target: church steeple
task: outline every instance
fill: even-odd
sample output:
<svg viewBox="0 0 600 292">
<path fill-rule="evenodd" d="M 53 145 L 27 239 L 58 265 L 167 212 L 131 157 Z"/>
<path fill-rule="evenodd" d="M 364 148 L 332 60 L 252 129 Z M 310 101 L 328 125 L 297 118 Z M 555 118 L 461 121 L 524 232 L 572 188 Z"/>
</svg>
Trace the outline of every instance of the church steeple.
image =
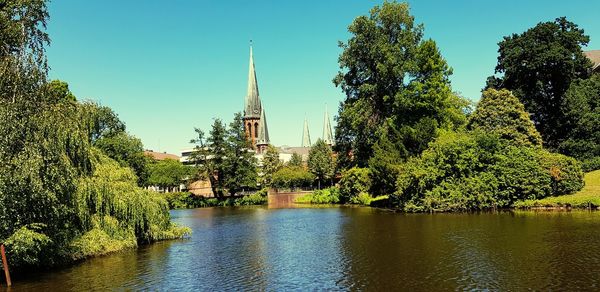
<svg viewBox="0 0 600 292">
<path fill-rule="evenodd" d="M 307 119 L 305 118 L 304 122 L 304 126 L 302 138 L 302 142 L 301 146 L 304 147 L 311 147 L 312 143 L 311 142 L 310 136 Z"/>
<path fill-rule="evenodd" d="M 259 118 L 262 108 L 258 87 L 253 56 L 252 42 L 250 46 L 249 72 L 248 73 L 248 82 L 247 93 L 245 99 L 245 107 L 244 114 L 245 118 L 256 117 L 254 118 Z"/>
<path fill-rule="evenodd" d="M 258 136 L 256 144 L 259 153 L 262 153 L 270 143 L 266 118 L 264 108 L 261 112 L 258 128 Z"/>
<path fill-rule="evenodd" d="M 331 146 L 335 145 L 334 144 L 334 140 L 333 136 L 329 117 L 327 107 L 327 105 L 326 105 L 323 128 L 323 141 L 327 144 Z"/>
</svg>

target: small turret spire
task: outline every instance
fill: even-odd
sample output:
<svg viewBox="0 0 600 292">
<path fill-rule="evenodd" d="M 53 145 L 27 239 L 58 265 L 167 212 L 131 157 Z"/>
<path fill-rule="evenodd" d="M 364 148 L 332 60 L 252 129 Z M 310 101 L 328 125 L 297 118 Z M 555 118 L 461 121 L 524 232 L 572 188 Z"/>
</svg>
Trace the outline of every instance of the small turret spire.
<svg viewBox="0 0 600 292">
<path fill-rule="evenodd" d="M 257 147 L 258 146 L 264 145 L 265 146 L 270 144 L 270 140 L 269 137 L 267 124 L 266 117 L 264 109 L 261 112 L 258 129 Z"/>
<path fill-rule="evenodd" d="M 333 136 L 329 117 L 328 113 L 327 104 L 326 105 L 325 113 L 324 117 L 323 132 L 323 141 L 327 144 L 331 146 L 335 145 L 334 144 L 334 140 Z"/>
<path fill-rule="evenodd" d="M 302 147 L 311 147 L 312 143 L 311 142 L 310 135 L 309 131 L 308 124 L 306 117 L 305 116 L 304 125 L 304 126 L 302 138 Z"/>
</svg>

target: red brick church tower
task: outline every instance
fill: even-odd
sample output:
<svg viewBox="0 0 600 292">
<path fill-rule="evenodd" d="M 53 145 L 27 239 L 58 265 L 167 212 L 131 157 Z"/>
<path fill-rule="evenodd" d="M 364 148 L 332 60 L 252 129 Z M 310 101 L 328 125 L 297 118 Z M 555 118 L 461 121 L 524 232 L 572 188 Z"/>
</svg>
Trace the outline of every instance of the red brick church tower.
<svg viewBox="0 0 600 292">
<path fill-rule="evenodd" d="M 247 94 L 245 98 L 244 117 L 244 124 L 246 136 L 251 143 L 253 149 L 260 153 L 264 152 L 270 142 L 268 132 L 265 113 L 261 102 L 258 88 L 253 56 L 252 46 L 250 46 L 250 55 Z"/>
</svg>

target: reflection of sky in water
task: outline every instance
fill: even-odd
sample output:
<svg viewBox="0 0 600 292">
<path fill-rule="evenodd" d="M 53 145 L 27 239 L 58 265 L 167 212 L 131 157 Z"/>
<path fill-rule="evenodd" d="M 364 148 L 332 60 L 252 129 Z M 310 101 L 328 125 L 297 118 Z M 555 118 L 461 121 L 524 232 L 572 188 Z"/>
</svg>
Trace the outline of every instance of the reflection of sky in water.
<svg viewBox="0 0 600 292">
<path fill-rule="evenodd" d="M 539 290 L 598 290 L 600 263 L 600 212 L 545 213 L 421 214 L 399 214 L 366 208 L 330 208 L 268 209 L 264 207 L 245 207 L 241 208 L 213 208 L 172 211 L 173 221 L 192 227 L 194 233 L 190 239 L 163 242 L 145 246 L 137 250 L 89 260 L 74 266 L 47 273 L 39 273 L 15 280 L 14 290 L 30 290 L 74 291 L 115 289 L 120 290 L 344 290 L 523 290 L 528 288 Z"/>
</svg>

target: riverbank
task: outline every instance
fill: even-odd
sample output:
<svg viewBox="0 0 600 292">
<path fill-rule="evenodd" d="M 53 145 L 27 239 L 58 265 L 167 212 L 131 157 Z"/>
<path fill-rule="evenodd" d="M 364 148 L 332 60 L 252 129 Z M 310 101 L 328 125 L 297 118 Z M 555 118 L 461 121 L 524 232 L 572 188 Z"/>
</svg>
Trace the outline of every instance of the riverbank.
<svg viewBox="0 0 600 292">
<path fill-rule="evenodd" d="M 520 209 L 567 209 L 571 208 L 584 209 L 600 209 L 600 170 L 596 170 L 588 173 L 584 176 L 585 185 L 583 189 L 575 194 L 552 197 L 536 200 L 526 200 L 515 204 L 515 208 Z"/>
</svg>

